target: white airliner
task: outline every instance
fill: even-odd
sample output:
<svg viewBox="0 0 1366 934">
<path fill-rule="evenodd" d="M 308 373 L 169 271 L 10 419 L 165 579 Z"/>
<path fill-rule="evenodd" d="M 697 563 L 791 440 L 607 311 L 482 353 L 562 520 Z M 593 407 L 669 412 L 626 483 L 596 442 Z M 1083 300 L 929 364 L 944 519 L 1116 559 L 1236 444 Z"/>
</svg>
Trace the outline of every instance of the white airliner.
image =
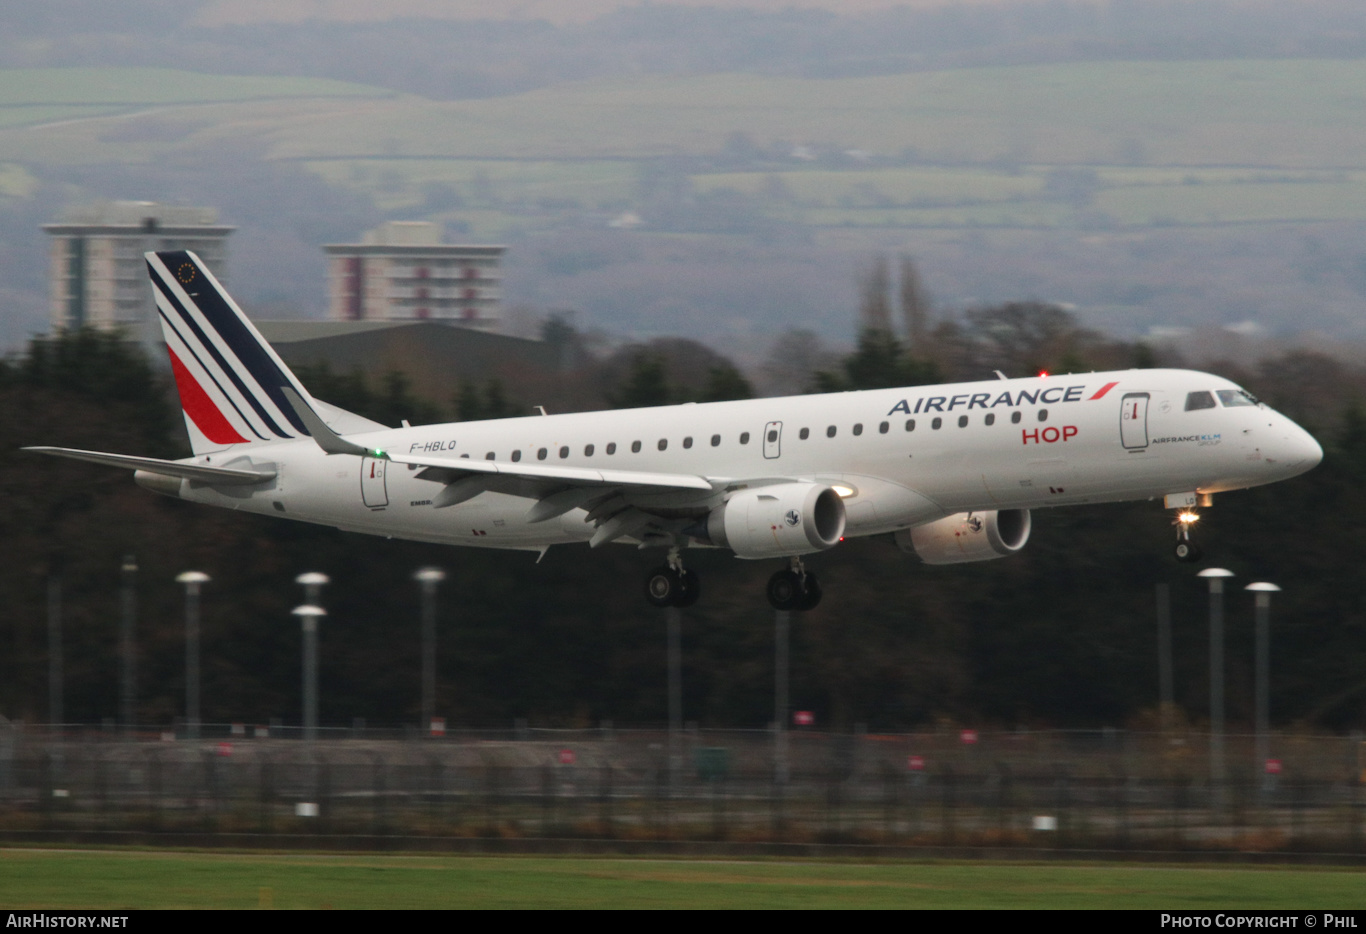
<svg viewBox="0 0 1366 934">
<path fill-rule="evenodd" d="M 147 253 L 146 257 L 194 456 L 176 461 L 48 447 L 29 450 L 131 469 L 144 488 L 194 502 L 335 526 L 350 531 L 439 543 L 542 552 L 554 545 L 626 543 L 665 548 L 669 557 L 646 579 L 646 597 L 657 606 L 689 606 L 698 596 L 697 576 L 683 566 L 682 551 L 697 547 L 726 548 L 742 559 L 782 559 L 766 590 L 778 609 L 809 609 L 820 600 L 820 587 L 801 557 L 833 548 L 846 537 L 886 535 L 930 565 L 985 560 L 1019 552 L 1029 538 L 1032 508 L 1164 497 L 1167 508 L 1206 505 L 1211 494 L 1289 479 L 1319 464 L 1323 450 L 1307 432 L 1226 379 L 1194 371 L 1157 369 L 996 379 L 970 383 L 390 428 L 312 398 L 193 252 Z M 1196 560 L 1187 510 L 1177 532 L 1177 558 Z"/>
</svg>

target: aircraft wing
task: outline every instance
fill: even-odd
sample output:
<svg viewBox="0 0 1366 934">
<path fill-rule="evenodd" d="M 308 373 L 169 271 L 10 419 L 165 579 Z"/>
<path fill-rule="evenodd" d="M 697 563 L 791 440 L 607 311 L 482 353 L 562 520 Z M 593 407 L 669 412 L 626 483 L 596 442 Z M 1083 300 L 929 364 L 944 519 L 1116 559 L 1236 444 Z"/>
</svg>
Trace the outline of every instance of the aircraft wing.
<svg viewBox="0 0 1366 934">
<path fill-rule="evenodd" d="M 273 479 L 277 475 L 275 470 L 248 470 L 193 464 L 147 457 L 106 453 L 46 446 L 30 446 L 22 450 L 109 466 L 145 471 L 165 476 L 177 477 L 221 485 L 246 485 L 259 483 Z"/>
<path fill-rule="evenodd" d="M 425 468 L 418 477 L 448 483 L 472 474 L 497 475 L 542 481 L 558 481 L 567 485 L 619 486 L 711 491 L 714 485 L 706 479 L 696 475 L 647 472 L 642 471 L 581 468 L 457 458 L 440 458 L 386 454 L 387 459 L 394 463 Z"/>
</svg>

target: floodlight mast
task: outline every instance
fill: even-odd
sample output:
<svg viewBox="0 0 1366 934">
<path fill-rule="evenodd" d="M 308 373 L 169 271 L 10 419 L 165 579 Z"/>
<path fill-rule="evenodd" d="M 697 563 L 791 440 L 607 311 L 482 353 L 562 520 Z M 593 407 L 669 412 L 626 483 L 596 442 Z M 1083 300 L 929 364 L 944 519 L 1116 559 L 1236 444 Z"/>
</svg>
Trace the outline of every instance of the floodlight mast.
<svg viewBox="0 0 1366 934">
<path fill-rule="evenodd" d="M 1265 774 L 1270 756 L 1269 743 L 1269 632 L 1271 595 L 1282 590 L 1276 584 L 1268 582 L 1253 582 L 1243 589 L 1255 594 L 1255 734 L 1257 769 Z"/>
<path fill-rule="evenodd" d="M 1206 568 L 1196 575 L 1207 580 L 1209 588 L 1210 692 L 1210 718 L 1209 759 L 1211 786 L 1216 796 L 1225 778 L 1224 734 L 1225 729 L 1224 646 L 1224 579 L 1235 576 L 1233 572 L 1222 568 Z"/>
<path fill-rule="evenodd" d="M 315 605 L 300 605 L 290 612 L 300 620 L 303 637 L 302 691 L 303 695 L 303 735 L 306 743 L 312 743 L 317 739 L 318 716 L 318 653 L 317 649 L 318 629 L 321 619 L 327 615 L 325 610 Z"/>
<path fill-rule="evenodd" d="M 447 576 L 444 570 L 434 567 L 423 567 L 414 572 L 413 579 L 419 583 L 422 591 L 422 601 L 420 625 L 422 646 L 421 685 L 422 694 L 421 729 L 427 735 L 431 735 L 433 725 L 435 701 L 435 598 L 437 587 Z"/>
<path fill-rule="evenodd" d="M 203 572 L 193 570 L 182 572 L 175 580 L 185 586 L 186 596 L 186 716 L 187 739 L 198 740 L 200 733 L 200 612 L 199 599 L 201 585 L 210 581 L 210 576 Z"/>
</svg>

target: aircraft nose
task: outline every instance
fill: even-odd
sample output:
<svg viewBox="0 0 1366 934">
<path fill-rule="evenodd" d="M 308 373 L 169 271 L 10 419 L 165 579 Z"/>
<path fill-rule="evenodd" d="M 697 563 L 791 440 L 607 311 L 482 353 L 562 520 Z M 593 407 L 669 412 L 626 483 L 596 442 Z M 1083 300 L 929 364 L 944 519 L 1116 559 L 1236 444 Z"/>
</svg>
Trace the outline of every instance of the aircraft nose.
<svg viewBox="0 0 1366 934">
<path fill-rule="evenodd" d="M 1298 474 L 1305 472 L 1317 466 L 1323 460 L 1323 449 L 1317 440 L 1308 432 L 1290 420 L 1286 419 L 1283 461 Z"/>
<path fill-rule="evenodd" d="M 1306 431 L 1300 429 L 1301 438 L 1298 445 L 1302 454 L 1302 466 L 1306 471 L 1316 466 L 1323 460 L 1323 450 L 1319 442 Z"/>
</svg>

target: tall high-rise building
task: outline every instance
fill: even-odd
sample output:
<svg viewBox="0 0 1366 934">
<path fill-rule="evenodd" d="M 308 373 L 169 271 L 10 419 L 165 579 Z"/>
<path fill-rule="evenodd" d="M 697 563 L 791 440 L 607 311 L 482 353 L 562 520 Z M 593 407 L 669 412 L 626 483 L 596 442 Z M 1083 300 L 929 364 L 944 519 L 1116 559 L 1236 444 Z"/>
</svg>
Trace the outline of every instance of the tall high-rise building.
<svg viewBox="0 0 1366 934">
<path fill-rule="evenodd" d="M 43 229 L 51 235 L 50 296 L 51 321 L 54 330 L 89 326 L 101 329 L 124 328 L 135 340 L 160 342 L 161 336 L 143 254 L 149 250 L 194 250 L 221 281 L 226 279 L 226 238 L 235 228 L 217 224 L 216 211 L 212 208 L 164 205 L 152 202 L 118 201 L 97 204 L 70 212 L 61 222 L 44 225 Z"/>
<path fill-rule="evenodd" d="M 494 245 L 450 245 L 442 243 L 440 226 L 427 222 L 387 222 L 365 236 L 360 244 L 335 244 L 324 246 L 329 258 L 330 317 L 339 320 L 378 320 L 435 319 L 482 330 L 495 330 L 499 321 L 500 280 L 499 263 L 505 247 Z"/>
</svg>

